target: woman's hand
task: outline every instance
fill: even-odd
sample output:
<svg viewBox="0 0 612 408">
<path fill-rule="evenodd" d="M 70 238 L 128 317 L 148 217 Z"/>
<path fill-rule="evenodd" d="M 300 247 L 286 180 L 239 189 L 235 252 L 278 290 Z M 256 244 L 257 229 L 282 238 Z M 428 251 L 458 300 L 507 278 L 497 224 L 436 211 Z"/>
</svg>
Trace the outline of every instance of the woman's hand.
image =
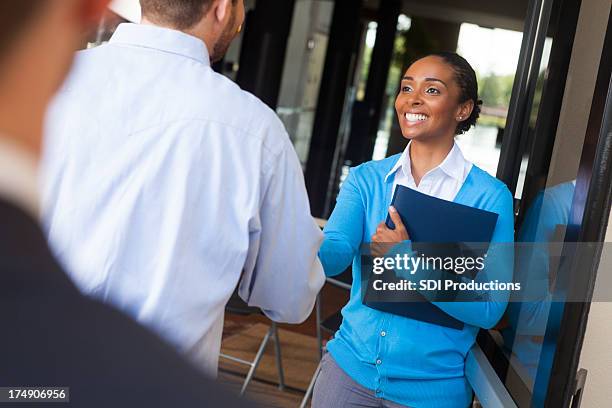
<svg viewBox="0 0 612 408">
<path fill-rule="evenodd" d="M 390 248 L 390 245 L 384 245 L 387 244 L 392 244 L 401 242 L 410 239 L 409 235 L 403 223 L 399 214 L 395 208 L 392 205 L 389 209 L 389 213 L 392 220 L 395 225 L 395 229 L 389 229 L 386 225 L 384 221 L 379 224 L 374 235 L 372 235 L 371 239 L 372 243 L 371 248 L 373 256 L 384 256 Z"/>
</svg>

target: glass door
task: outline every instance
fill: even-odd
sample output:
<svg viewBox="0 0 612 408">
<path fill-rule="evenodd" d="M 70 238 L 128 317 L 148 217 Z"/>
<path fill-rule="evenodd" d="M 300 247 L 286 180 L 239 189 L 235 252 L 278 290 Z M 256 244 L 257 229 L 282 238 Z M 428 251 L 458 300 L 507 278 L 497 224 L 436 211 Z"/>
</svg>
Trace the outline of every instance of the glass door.
<svg viewBox="0 0 612 408">
<path fill-rule="evenodd" d="M 553 1 L 531 1 L 512 99 L 506 132 L 503 140 L 498 175 L 516 195 L 516 242 L 515 279 L 527 284 L 529 299 L 512 299 L 502 322 L 497 327 L 479 334 L 479 343 L 518 407 L 564 407 L 569 405 L 577 391 L 578 362 L 601 245 L 590 245 L 603 241 L 602 226 L 609 217 L 610 164 L 601 158 L 610 154 L 609 114 L 610 49 L 609 2 Z M 551 45 L 547 64 L 543 64 L 547 41 Z M 525 168 L 524 177 L 520 177 L 520 168 Z"/>
</svg>

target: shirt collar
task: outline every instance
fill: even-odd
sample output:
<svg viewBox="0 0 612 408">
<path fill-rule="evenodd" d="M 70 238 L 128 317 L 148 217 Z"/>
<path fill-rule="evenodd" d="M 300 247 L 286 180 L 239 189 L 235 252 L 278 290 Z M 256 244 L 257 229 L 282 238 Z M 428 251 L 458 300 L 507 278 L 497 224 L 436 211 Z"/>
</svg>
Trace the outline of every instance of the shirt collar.
<svg viewBox="0 0 612 408">
<path fill-rule="evenodd" d="M 39 215 L 38 180 L 37 173 L 37 161 L 33 155 L 0 135 L 0 197 L 28 211 L 30 215 L 38 219 Z"/>
<path fill-rule="evenodd" d="M 210 57 L 205 43 L 199 39 L 183 32 L 158 26 L 141 24 L 124 23 L 119 25 L 109 42 L 112 44 L 123 44 L 127 45 L 154 49 L 182 56 L 193 59 L 206 65 L 210 65 Z"/>
<path fill-rule="evenodd" d="M 397 170 L 405 164 L 407 163 L 407 168 L 410 169 L 410 165 L 409 150 L 410 142 L 409 142 L 407 147 L 405 148 L 400 157 L 395 164 L 387 174 L 385 177 L 384 181 L 387 182 L 390 176 L 394 174 Z"/>
<path fill-rule="evenodd" d="M 443 162 L 438 166 L 444 173 L 460 182 L 464 182 L 464 173 L 466 161 L 459 147 L 456 142 L 455 142 L 451 150 Z"/>
<path fill-rule="evenodd" d="M 455 141 L 451 150 L 441 164 L 429 171 L 437 169 L 441 169 L 444 173 L 460 182 L 464 182 L 464 169 L 466 160 L 456 142 Z M 390 176 L 394 174 L 400 168 L 407 176 L 411 176 L 409 150 L 411 142 L 410 141 L 398 160 L 386 176 L 384 181 L 387 182 Z"/>
</svg>

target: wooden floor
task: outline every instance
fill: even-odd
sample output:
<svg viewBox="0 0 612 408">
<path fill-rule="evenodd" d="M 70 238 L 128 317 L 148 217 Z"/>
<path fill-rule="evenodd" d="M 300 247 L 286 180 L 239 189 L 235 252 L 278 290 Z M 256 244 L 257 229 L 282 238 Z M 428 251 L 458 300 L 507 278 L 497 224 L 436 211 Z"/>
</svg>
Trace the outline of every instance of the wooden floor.
<svg viewBox="0 0 612 408">
<path fill-rule="evenodd" d="M 303 397 L 303 392 L 290 388 L 286 388 L 282 391 L 278 389 L 278 385 L 265 381 L 253 380 L 247 389 L 246 398 L 256 402 L 262 407 L 280 408 L 293 407 L 299 407 Z M 244 376 L 225 372 L 219 372 L 219 381 L 237 394 L 241 387 L 244 380 Z"/>
<path fill-rule="evenodd" d="M 318 348 L 316 338 L 297 332 L 279 328 L 278 333 L 285 386 L 283 390 L 279 390 L 279 371 L 276 358 L 275 341 L 271 339 L 267 344 L 254 376 L 247 388 L 247 396 L 265 407 L 298 407 L 318 365 Z M 222 354 L 219 365 L 220 369 L 219 379 L 238 394 L 250 367 L 223 357 L 224 354 L 247 361 L 252 361 L 255 357 L 270 326 L 270 322 L 235 322 L 227 318 L 225 324 L 226 329 L 222 344 Z"/>
<path fill-rule="evenodd" d="M 280 324 L 278 327 L 286 387 L 281 391 L 278 386 L 278 373 L 274 349 L 274 342 L 270 341 L 253 379 L 247 388 L 246 397 L 257 402 L 261 407 L 298 408 L 318 363 L 318 344 L 316 338 L 316 320 L 313 313 L 302 325 L 292 325 Z M 242 316 L 226 313 L 223 335 L 222 352 L 249 361 L 255 357 L 257 350 L 271 323 L 264 315 Z M 240 391 L 249 367 L 221 358 L 220 362 L 219 381 L 236 393 Z M 341 309 L 348 302 L 349 292 L 326 284 L 321 294 L 321 312 L 323 319 Z"/>
</svg>

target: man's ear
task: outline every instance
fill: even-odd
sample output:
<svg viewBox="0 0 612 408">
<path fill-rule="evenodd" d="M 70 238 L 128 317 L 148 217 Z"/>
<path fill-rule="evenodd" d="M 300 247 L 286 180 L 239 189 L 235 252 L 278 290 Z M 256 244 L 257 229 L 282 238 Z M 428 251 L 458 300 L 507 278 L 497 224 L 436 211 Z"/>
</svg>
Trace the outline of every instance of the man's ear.
<svg viewBox="0 0 612 408">
<path fill-rule="evenodd" d="M 104 15 L 111 0 L 77 0 L 80 4 L 80 17 L 85 25 L 90 26 L 97 23 Z"/>
<path fill-rule="evenodd" d="M 224 21 L 227 17 L 227 16 L 231 14 L 231 0 L 216 0 L 213 4 L 213 10 L 216 20 L 220 22 Z"/>
</svg>

